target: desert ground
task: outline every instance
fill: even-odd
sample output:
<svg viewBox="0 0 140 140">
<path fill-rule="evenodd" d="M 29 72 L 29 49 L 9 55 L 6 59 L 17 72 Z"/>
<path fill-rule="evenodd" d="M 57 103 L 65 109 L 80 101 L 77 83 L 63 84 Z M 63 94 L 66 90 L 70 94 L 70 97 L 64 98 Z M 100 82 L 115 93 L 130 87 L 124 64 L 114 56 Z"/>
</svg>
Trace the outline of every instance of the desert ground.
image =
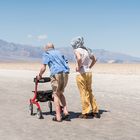
<svg viewBox="0 0 140 140">
<path fill-rule="evenodd" d="M 81 113 L 81 105 L 79 93 L 77 88 L 75 79 L 76 73 L 75 74 L 74 64 L 70 64 L 71 72 L 69 76 L 69 81 L 65 93 L 67 101 L 68 107 L 71 117 L 71 122 L 64 121 L 61 123 L 53 122 L 52 118 L 54 114 L 49 114 L 48 103 L 41 103 L 42 110 L 44 113 L 44 119 L 37 119 L 36 115 L 31 116 L 29 110 L 29 99 L 33 97 L 32 89 L 34 91 L 34 86 L 33 79 L 38 73 L 41 65 L 38 63 L 25 63 L 0 62 L 0 109 L 1 111 L 0 116 L 0 140 L 34 140 L 38 139 L 43 140 L 140 140 L 140 64 L 96 64 L 93 68 L 93 93 L 96 98 L 98 104 L 100 109 L 101 117 L 100 119 L 81 119 L 77 118 L 77 114 Z M 40 84 L 39 87 L 41 89 L 51 89 L 50 83 L 45 84 Z M 48 69 L 44 76 L 49 76 Z M 36 112 L 36 108 L 34 105 L 34 112 Z"/>
</svg>

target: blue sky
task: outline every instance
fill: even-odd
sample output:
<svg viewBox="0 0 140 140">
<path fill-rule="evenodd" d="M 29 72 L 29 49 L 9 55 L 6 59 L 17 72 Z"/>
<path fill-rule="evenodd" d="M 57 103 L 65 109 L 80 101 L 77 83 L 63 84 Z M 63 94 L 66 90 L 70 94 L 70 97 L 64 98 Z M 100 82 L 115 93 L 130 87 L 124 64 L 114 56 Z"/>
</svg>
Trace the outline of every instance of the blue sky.
<svg viewBox="0 0 140 140">
<path fill-rule="evenodd" d="M 54 43 L 56 47 L 69 47 L 72 38 L 80 35 L 84 37 L 86 46 L 95 49 L 102 49 L 129 54 L 136 56 L 140 56 L 140 0 L 4 0 L 0 2 L 0 39 L 6 40 L 6 41 L 24 44 L 29 44 L 35 46 L 41 46 L 50 41 Z"/>
</svg>

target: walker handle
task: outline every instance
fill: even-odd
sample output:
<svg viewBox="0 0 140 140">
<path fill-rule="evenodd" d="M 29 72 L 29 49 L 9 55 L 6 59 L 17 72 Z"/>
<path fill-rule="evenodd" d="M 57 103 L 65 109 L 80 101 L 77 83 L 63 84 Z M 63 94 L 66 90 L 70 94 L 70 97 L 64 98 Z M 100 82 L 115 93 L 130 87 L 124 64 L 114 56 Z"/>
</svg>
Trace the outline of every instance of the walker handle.
<svg viewBox="0 0 140 140">
<path fill-rule="evenodd" d="M 37 83 L 44 83 L 52 81 L 51 80 L 51 78 L 49 77 L 43 77 L 39 80 L 36 78 L 38 77 L 34 78 L 34 82 Z"/>
</svg>

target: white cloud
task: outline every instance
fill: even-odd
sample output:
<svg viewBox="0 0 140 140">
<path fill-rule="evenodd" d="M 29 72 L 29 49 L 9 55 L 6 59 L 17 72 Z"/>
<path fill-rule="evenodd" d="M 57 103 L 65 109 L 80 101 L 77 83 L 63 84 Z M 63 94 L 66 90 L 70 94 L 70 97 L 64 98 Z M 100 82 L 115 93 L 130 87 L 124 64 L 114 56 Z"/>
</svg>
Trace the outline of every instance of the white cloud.
<svg viewBox="0 0 140 140">
<path fill-rule="evenodd" d="M 33 35 L 29 34 L 28 33 L 27 38 L 31 39 L 29 38 L 33 38 Z"/>
<path fill-rule="evenodd" d="M 43 35 L 38 35 L 37 38 L 39 41 L 47 39 L 47 35 L 45 34 L 41 34 Z"/>
</svg>

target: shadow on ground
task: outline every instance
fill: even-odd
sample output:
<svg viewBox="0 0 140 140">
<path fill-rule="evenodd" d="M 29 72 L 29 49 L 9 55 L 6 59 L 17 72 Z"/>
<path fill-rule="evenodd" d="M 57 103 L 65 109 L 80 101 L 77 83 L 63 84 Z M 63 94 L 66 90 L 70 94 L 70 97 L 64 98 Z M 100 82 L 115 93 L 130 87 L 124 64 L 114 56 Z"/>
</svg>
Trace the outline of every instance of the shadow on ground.
<svg viewBox="0 0 140 140">
<path fill-rule="evenodd" d="M 82 112 L 77 112 L 69 111 L 70 117 L 70 119 L 77 119 L 78 117 L 81 113 Z M 42 112 L 43 117 L 45 115 L 50 115 L 55 116 L 55 111 L 52 111 L 52 113 L 48 112 Z M 99 110 L 100 115 L 102 115 L 104 113 L 111 112 L 108 110 L 100 109 L 102 110 Z M 33 116 L 37 114 L 38 113 L 33 113 Z"/>
<path fill-rule="evenodd" d="M 70 111 L 69 114 L 70 112 L 70 117 L 71 119 L 75 119 L 79 117 L 78 116 L 82 113 L 80 112 L 74 112 Z M 110 111 L 102 109 L 100 110 L 99 111 L 100 115 L 101 115 L 105 112 L 110 112 Z"/>
</svg>

